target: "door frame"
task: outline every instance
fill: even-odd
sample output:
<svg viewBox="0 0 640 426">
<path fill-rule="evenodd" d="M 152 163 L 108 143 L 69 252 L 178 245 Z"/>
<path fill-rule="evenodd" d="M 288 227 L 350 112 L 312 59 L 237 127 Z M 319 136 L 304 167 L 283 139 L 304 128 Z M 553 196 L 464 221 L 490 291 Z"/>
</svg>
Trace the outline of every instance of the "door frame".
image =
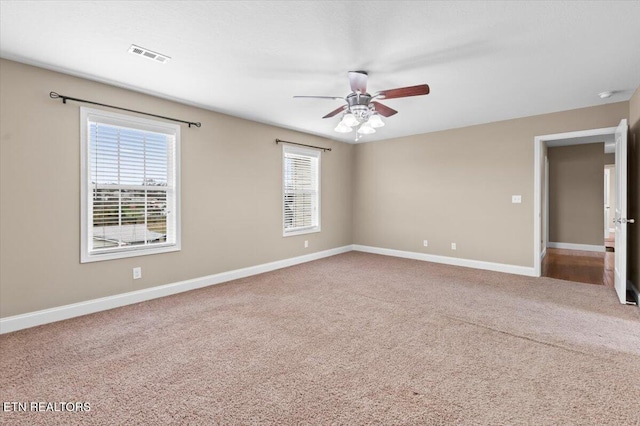
<svg viewBox="0 0 640 426">
<path fill-rule="evenodd" d="M 604 169 L 604 217 L 605 215 L 604 224 L 604 234 L 605 242 L 610 236 L 610 228 L 609 224 L 613 222 L 610 219 L 611 203 L 609 202 L 611 197 L 610 185 L 611 177 L 611 170 L 610 165 L 605 164 Z"/>
<path fill-rule="evenodd" d="M 543 153 L 543 147 L 549 142 L 567 139 L 586 138 L 615 135 L 616 127 L 594 129 L 534 136 L 534 242 L 534 251 L 533 255 L 534 265 L 534 276 L 541 277 L 541 264 L 542 258 L 541 254 L 542 226 L 542 213 L 541 209 L 542 203 L 542 169 L 545 159 Z M 592 142 L 583 141 L 571 144 L 583 144 Z M 547 221 L 547 231 L 549 227 L 549 223 Z"/>
</svg>

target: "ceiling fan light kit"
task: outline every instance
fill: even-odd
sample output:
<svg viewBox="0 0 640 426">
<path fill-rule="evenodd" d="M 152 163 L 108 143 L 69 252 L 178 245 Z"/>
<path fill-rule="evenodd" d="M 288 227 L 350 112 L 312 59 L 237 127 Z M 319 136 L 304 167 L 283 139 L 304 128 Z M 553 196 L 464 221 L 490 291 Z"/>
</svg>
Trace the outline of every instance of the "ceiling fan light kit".
<svg viewBox="0 0 640 426">
<path fill-rule="evenodd" d="M 352 92 L 344 98 L 329 96 L 294 96 L 294 98 L 314 98 L 343 100 L 347 103 L 329 113 L 322 118 L 330 118 L 342 113 L 342 118 L 334 130 L 340 133 L 348 133 L 356 128 L 356 142 L 360 135 L 374 134 L 377 128 L 383 127 L 385 124 L 380 116 L 388 117 L 395 115 L 397 111 L 378 102 L 374 99 L 389 99 L 405 97 L 425 95 L 429 93 L 429 86 L 425 84 L 381 91 L 371 95 L 366 90 L 368 75 L 366 71 L 350 71 L 348 75 Z"/>
<path fill-rule="evenodd" d="M 384 126 L 385 124 L 377 112 L 370 116 L 367 122 L 371 127 L 375 128 L 379 128 Z"/>
<path fill-rule="evenodd" d="M 372 134 L 376 132 L 376 131 L 372 126 L 365 122 L 359 127 L 357 132 L 360 134 L 366 135 L 367 134 Z"/>
<path fill-rule="evenodd" d="M 339 122 L 344 126 L 353 127 L 359 125 L 360 123 L 354 114 L 350 112 L 346 112 L 343 116 L 341 121 Z"/>
<path fill-rule="evenodd" d="M 337 132 L 342 133 L 348 133 L 352 131 L 353 130 L 352 127 L 345 125 L 343 121 L 340 121 L 334 130 Z"/>
</svg>

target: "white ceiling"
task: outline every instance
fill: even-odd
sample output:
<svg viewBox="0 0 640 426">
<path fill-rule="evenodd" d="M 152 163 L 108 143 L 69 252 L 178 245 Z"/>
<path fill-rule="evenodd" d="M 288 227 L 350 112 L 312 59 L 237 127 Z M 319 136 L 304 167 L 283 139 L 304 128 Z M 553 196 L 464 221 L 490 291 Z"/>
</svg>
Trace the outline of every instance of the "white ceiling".
<svg viewBox="0 0 640 426">
<path fill-rule="evenodd" d="M 427 83 L 432 93 L 426 96 L 383 101 L 400 113 L 385 120 L 388 125 L 360 141 L 371 141 L 627 100 L 640 84 L 640 1 L 532 2 L 275 1 L 125 1 L 2 1 L 0 11 L 0 56 L 7 58 L 125 87 L 244 118 L 353 143 L 354 133 L 343 135 L 332 131 L 339 118 L 320 118 L 341 105 L 337 100 L 293 99 L 294 95 L 345 96 L 350 92 L 346 73 L 351 70 L 369 71 L 369 92 Z M 164 65 L 127 53 L 132 43 L 173 58 Z M 608 90 L 617 91 L 611 98 L 601 100 L 596 94 Z"/>
</svg>

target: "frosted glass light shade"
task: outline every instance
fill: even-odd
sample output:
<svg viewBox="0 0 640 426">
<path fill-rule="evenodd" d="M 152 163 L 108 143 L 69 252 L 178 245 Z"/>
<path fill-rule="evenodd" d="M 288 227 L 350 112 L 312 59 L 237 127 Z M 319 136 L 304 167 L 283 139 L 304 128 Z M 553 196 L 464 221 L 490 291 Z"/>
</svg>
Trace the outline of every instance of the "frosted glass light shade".
<svg viewBox="0 0 640 426">
<path fill-rule="evenodd" d="M 376 132 L 376 130 L 367 123 L 362 124 L 358 130 L 358 133 L 365 135 L 368 134 L 372 134 Z"/>
<path fill-rule="evenodd" d="M 376 128 L 383 127 L 385 124 L 382 120 L 378 114 L 374 114 L 368 119 L 367 124 L 374 128 Z"/>
<path fill-rule="evenodd" d="M 353 127 L 359 124 L 358 120 L 357 120 L 353 114 L 349 113 L 346 113 L 342 119 L 341 123 L 347 126 L 352 127 Z"/>
<path fill-rule="evenodd" d="M 342 122 L 339 122 L 337 126 L 334 130 L 337 132 L 342 133 L 348 133 L 352 131 L 352 128 L 346 125 Z"/>
</svg>

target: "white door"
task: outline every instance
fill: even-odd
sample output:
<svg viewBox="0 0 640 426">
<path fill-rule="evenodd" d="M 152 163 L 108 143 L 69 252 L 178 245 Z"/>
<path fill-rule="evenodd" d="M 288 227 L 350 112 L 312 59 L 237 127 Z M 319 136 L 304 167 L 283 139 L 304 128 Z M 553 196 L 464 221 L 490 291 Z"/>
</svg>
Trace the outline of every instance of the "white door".
<svg viewBox="0 0 640 426">
<path fill-rule="evenodd" d="M 627 133 L 628 129 L 627 120 L 625 119 L 620 122 L 615 134 L 616 195 L 615 210 L 615 289 L 621 303 L 626 304 L 627 262 Z"/>
</svg>

